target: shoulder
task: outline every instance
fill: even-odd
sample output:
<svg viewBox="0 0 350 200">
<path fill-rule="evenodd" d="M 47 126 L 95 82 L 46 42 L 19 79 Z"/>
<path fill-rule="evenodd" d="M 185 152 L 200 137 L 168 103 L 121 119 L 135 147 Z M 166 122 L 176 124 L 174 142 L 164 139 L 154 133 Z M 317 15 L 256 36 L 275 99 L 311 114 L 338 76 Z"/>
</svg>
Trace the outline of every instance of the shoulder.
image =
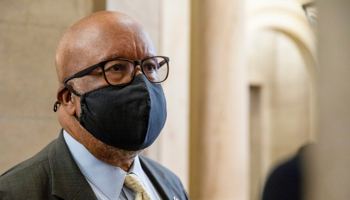
<svg viewBox="0 0 350 200">
<path fill-rule="evenodd" d="M 156 179 L 155 181 L 161 184 L 165 185 L 177 195 L 181 199 L 188 199 L 188 196 L 183 186 L 181 181 L 178 177 L 178 176 L 168 169 L 160 164 L 146 157 L 140 155 L 139 157 L 144 170 L 148 175 L 152 174 L 153 178 Z M 148 177 L 151 178 L 152 180 L 152 177 Z"/>
<path fill-rule="evenodd" d="M 52 146 L 53 141 L 37 154 L 31 158 L 18 164 L 10 169 L 0 176 L 0 197 L 8 197 L 8 199 L 15 199 L 14 195 L 23 197 L 30 197 L 32 194 L 43 193 L 42 188 L 49 188 L 49 183 L 48 183 L 50 171 L 50 167 L 48 157 L 48 153 L 51 146 Z"/>
<path fill-rule="evenodd" d="M 140 159 L 141 162 L 149 167 L 152 167 L 153 169 L 153 171 L 158 171 L 164 173 L 167 178 L 177 182 L 181 183 L 180 179 L 171 171 L 165 167 L 151 159 L 141 155 L 139 155 Z"/>
<path fill-rule="evenodd" d="M 301 174 L 300 157 L 296 156 L 276 167 L 271 173 L 268 178 L 265 185 L 263 193 L 263 199 L 300 199 L 302 185 Z"/>
</svg>

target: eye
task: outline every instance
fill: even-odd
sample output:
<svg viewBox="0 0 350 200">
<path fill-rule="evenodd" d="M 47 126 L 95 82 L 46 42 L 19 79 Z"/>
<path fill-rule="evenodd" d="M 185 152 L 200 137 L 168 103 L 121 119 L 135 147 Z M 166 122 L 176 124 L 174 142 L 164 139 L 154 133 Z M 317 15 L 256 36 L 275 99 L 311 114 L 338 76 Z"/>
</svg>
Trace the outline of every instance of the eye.
<svg viewBox="0 0 350 200">
<path fill-rule="evenodd" d="M 153 63 L 147 63 L 143 64 L 143 69 L 145 73 L 153 73 L 157 71 L 157 66 Z"/>
<path fill-rule="evenodd" d="M 123 66 L 119 65 L 113 65 L 111 68 L 111 70 L 115 71 L 119 71 L 123 69 Z"/>
<path fill-rule="evenodd" d="M 147 70 L 150 71 L 156 70 L 156 66 L 152 64 L 147 64 L 146 67 Z"/>
<path fill-rule="evenodd" d="M 101 68 L 97 68 L 87 74 L 88 75 L 99 76 L 103 74 L 103 72 Z"/>
<path fill-rule="evenodd" d="M 122 64 L 116 64 L 114 65 L 106 67 L 108 66 L 105 67 L 105 72 L 117 72 L 124 71 L 126 70 L 126 66 Z"/>
</svg>

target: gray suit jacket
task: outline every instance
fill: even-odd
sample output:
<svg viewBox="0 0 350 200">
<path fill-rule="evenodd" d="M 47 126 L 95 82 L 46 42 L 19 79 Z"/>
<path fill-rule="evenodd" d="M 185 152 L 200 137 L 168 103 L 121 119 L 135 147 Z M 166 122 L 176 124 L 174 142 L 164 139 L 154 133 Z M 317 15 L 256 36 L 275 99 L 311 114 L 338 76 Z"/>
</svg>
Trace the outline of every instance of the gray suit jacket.
<svg viewBox="0 0 350 200">
<path fill-rule="evenodd" d="M 12 200 L 33 199 L 40 199 L 44 200 L 53 199 L 72 199 L 76 200 L 83 199 L 97 199 L 93 191 L 76 164 L 65 142 L 61 131 L 60 137 L 53 141 L 37 154 L 33 157 L 15 166 L 0 176 L 0 199 Z M 142 168 L 145 172 L 163 199 L 175 199 L 174 197 L 180 200 L 188 198 L 180 180 L 170 171 L 159 164 L 143 156 L 139 156 Z"/>
</svg>

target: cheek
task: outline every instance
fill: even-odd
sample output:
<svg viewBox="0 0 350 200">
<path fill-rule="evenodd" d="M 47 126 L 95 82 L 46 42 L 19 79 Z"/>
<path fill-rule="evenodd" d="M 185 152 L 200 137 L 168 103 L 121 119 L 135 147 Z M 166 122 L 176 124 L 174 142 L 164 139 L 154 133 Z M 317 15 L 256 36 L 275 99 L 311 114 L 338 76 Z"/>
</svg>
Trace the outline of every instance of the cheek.
<svg viewBox="0 0 350 200">
<path fill-rule="evenodd" d="M 92 76 L 85 76 L 81 78 L 77 78 L 74 83 L 74 89 L 81 95 L 94 89 L 94 87 L 100 83 L 98 82 L 97 82 L 90 77 Z"/>
<path fill-rule="evenodd" d="M 89 75 L 87 75 L 81 78 L 77 78 L 73 84 L 74 84 L 74 88 L 78 93 L 82 95 L 83 94 L 91 91 L 108 85 L 103 75 L 101 76 Z"/>
<path fill-rule="evenodd" d="M 80 97 L 74 96 L 73 98 L 74 102 L 73 102 L 76 108 L 76 112 L 77 116 L 80 116 L 81 112 L 81 110 Z"/>
</svg>

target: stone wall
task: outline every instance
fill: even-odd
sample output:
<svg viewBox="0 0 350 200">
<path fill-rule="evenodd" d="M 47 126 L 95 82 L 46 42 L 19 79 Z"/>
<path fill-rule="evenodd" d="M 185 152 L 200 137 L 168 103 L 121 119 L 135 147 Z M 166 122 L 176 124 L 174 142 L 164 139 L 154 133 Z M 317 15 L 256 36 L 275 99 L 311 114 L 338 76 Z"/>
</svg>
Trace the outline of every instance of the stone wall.
<svg viewBox="0 0 350 200">
<path fill-rule="evenodd" d="M 55 50 L 59 40 L 66 29 L 75 22 L 87 15 L 104 7 L 103 1 L 83 0 L 64 0 L 60 1 L 48 0 L 1 0 L 0 5 L 0 107 L 0 150 L 1 154 L 0 159 L 0 173 L 2 173 L 14 165 L 34 155 L 52 140 L 57 137 L 61 129 L 56 115 L 53 111 L 53 105 L 56 99 L 57 85 L 58 87 L 55 66 Z"/>
</svg>

